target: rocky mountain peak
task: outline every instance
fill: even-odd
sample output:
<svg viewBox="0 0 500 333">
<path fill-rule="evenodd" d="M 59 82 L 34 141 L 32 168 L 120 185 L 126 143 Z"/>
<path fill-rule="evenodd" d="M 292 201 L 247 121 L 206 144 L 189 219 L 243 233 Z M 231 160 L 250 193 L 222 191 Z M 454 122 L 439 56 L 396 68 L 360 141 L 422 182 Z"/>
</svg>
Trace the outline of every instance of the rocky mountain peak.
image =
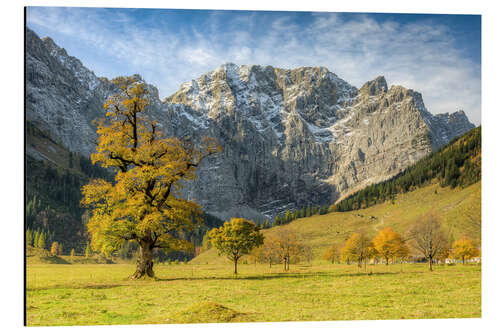
<svg viewBox="0 0 500 333">
<path fill-rule="evenodd" d="M 365 83 L 360 89 L 360 93 L 365 95 L 372 96 L 378 95 L 382 93 L 386 93 L 388 90 L 388 88 L 386 80 L 384 76 L 377 76 L 376 78 L 372 80 Z"/>
</svg>

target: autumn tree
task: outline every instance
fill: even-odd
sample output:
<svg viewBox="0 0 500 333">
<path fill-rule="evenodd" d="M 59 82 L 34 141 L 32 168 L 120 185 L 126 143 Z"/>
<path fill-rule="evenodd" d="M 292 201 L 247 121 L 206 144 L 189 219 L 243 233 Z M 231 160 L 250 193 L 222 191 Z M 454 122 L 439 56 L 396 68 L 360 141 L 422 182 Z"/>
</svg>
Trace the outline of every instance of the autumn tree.
<svg viewBox="0 0 500 333">
<path fill-rule="evenodd" d="M 71 258 L 74 258 L 75 256 L 75 250 L 73 247 L 70 253 Z"/>
<path fill-rule="evenodd" d="M 372 243 L 365 234 L 361 232 L 357 232 L 352 235 L 346 242 L 341 251 L 341 255 L 345 260 L 350 261 L 355 261 L 358 263 L 358 267 L 362 267 L 363 261 L 365 264 L 365 270 L 366 268 L 366 261 L 374 256 L 376 252 Z"/>
<path fill-rule="evenodd" d="M 183 182 L 195 179 L 195 169 L 205 157 L 220 150 L 213 139 L 205 138 L 202 144 L 196 145 L 190 141 L 164 136 L 158 123 L 150 119 L 150 91 L 144 82 L 136 77 L 120 77 L 112 80 L 117 92 L 108 99 L 104 106 L 106 117 L 97 121 L 98 140 L 96 151 L 91 157 L 92 163 L 98 164 L 115 172 L 114 182 L 109 182 L 103 179 L 95 179 L 82 188 L 83 195 L 82 204 L 93 209 L 88 224 L 93 249 L 107 255 L 121 248 L 122 244 L 127 241 L 137 242 L 139 246 L 136 271 L 130 278 L 137 279 L 145 276 L 154 277 L 153 266 L 153 250 L 158 247 L 167 250 L 188 250 L 192 245 L 182 238 L 183 234 L 193 229 L 201 220 L 201 208 L 195 202 L 181 198 L 180 193 Z"/>
<path fill-rule="evenodd" d="M 280 258 L 279 250 L 276 237 L 275 237 L 271 235 L 266 237 L 263 244 L 259 249 L 258 255 L 259 257 L 259 262 L 264 263 L 268 263 L 270 268 L 272 267 L 272 263 L 278 261 Z"/>
<path fill-rule="evenodd" d="M 302 260 L 303 258 L 309 265 L 314 259 L 314 253 L 311 246 L 306 244 L 300 244 L 299 249 L 299 256 Z"/>
<path fill-rule="evenodd" d="M 301 249 L 296 234 L 292 231 L 285 229 L 279 229 L 275 235 L 275 238 L 274 238 L 278 254 L 284 265 L 284 270 L 287 271 L 289 270 L 289 265 L 292 257 L 299 254 Z"/>
<path fill-rule="evenodd" d="M 458 240 L 453 243 L 452 252 L 453 256 L 462 260 L 462 263 L 465 264 L 465 260 L 468 259 L 475 257 L 479 255 L 479 249 L 477 248 L 472 240 L 464 236 L 460 239 Z"/>
<path fill-rule="evenodd" d="M 410 231 L 410 235 L 413 240 L 413 246 L 429 261 L 429 270 L 433 271 L 433 261 L 440 252 L 447 247 L 447 242 L 445 234 L 442 229 L 439 221 L 435 214 L 431 212 L 423 216 Z"/>
<path fill-rule="evenodd" d="M 252 222 L 242 218 L 233 218 L 228 222 L 226 221 L 223 226 L 209 230 L 209 238 L 211 243 L 217 250 L 219 255 L 226 255 L 234 264 L 234 274 L 237 274 L 237 264 L 239 259 L 244 255 L 249 254 L 252 249 L 263 244 L 264 237 L 259 228 Z"/>
<path fill-rule="evenodd" d="M 331 246 L 327 248 L 322 257 L 325 260 L 331 261 L 332 265 L 337 257 L 338 247 L 334 244 L 331 245 Z"/>
<path fill-rule="evenodd" d="M 379 255 L 383 257 L 388 265 L 390 259 L 398 258 L 406 255 L 404 254 L 408 252 L 405 244 L 401 237 L 397 232 L 393 231 L 391 227 L 387 227 L 379 231 L 373 240 L 373 244 Z"/>
<path fill-rule="evenodd" d="M 58 242 L 53 242 L 51 246 L 50 252 L 52 256 L 58 256 L 56 255 L 60 254 L 59 246 Z"/>
</svg>

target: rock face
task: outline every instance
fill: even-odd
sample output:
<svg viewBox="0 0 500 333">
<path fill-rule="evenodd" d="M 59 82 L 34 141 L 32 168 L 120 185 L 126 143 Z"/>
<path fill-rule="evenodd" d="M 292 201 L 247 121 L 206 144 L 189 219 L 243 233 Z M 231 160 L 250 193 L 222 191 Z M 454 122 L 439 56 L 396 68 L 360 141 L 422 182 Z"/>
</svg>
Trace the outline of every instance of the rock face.
<svg viewBox="0 0 500 333">
<path fill-rule="evenodd" d="M 182 84 L 178 91 L 161 103 L 156 87 L 149 86 L 152 95 L 151 116 L 158 120 L 168 135 L 198 139 L 206 135 L 215 137 L 223 148 L 223 153 L 204 161 L 197 171 L 197 181 L 185 185 L 184 195 L 199 202 L 207 212 L 222 218 L 241 216 L 255 219 L 275 216 L 287 210 L 311 204 L 320 205 L 329 204 L 348 194 L 365 186 L 391 177 L 427 154 L 474 127 L 462 111 L 449 114 L 432 115 L 425 107 L 420 93 L 397 85 L 388 88 L 385 78 L 380 76 L 364 84 L 359 90 L 322 67 L 303 67 L 291 70 L 259 66 L 240 66 L 225 64 L 195 80 Z M 48 132 L 72 150 L 89 155 L 94 149 L 95 131 L 91 120 L 103 116 L 102 104 L 115 88 L 105 79 L 99 79 L 77 59 L 68 55 L 49 38 L 39 39 L 33 31 L 27 30 L 26 108 L 28 120 Z"/>
</svg>

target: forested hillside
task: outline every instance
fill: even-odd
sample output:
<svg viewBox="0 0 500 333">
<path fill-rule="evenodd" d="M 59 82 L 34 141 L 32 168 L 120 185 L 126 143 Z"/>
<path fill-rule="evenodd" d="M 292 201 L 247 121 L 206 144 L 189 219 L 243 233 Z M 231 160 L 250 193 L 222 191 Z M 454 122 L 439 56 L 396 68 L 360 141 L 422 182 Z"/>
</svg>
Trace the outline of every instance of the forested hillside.
<svg viewBox="0 0 500 333">
<path fill-rule="evenodd" d="M 27 149 L 35 149 L 39 152 L 36 159 L 27 154 L 26 159 L 26 228 L 33 233 L 44 234 L 45 240 L 45 248 L 49 248 L 52 242 L 56 241 L 62 244 L 63 252 L 69 252 L 73 247 L 78 252 L 82 253 L 87 241 L 84 223 L 84 210 L 80 207 L 81 193 L 80 188 L 92 178 L 102 178 L 111 179 L 110 175 L 105 169 L 92 165 L 89 159 L 80 154 L 71 152 L 61 144 L 52 140 L 50 136 L 41 131 L 31 123 L 27 121 L 26 130 L 26 137 Z M 32 242 L 36 241 L 34 236 Z"/>
<path fill-rule="evenodd" d="M 393 200 L 395 195 L 399 193 L 405 193 L 427 185 L 434 181 L 438 181 L 441 187 L 449 186 L 452 188 L 459 186 L 463 188 L 477 182 L 481 179 L 481 127 L 478 127 L 453 140 L 446 146 L 422 159 L 401 173 L 386 181 L 377 184 L 371 185 L 349 196 L 341 201 L 331 209 L 341 211 L 349 211 L 367 207 L 390 200 Z"/>
<path fill-rule="evenodd" d="M 43 235 L 45 249 L 49 249 L 51 244 L 55 241 L 62 245 L 63 253 L 68 254 L 74 248 L 77 253 L 83 254 L 86 245 L 89 240 L 85 226 L 88 216 L 80 204 L 82 198 L 81 187 L 89 182 L 93 178 L 102 178 L 112 181 L 113 177 L 109 171 L 91 163 L 89 159 L 80 154 L 72 152 L 28 121 L 26 127 L 26 138 L 27 150 L 40 159 L 35 159 L 28 153 L 26 157 L 26 227 L 28 231 L 30 244 L 36 246 L 36 235 Z M 203 225 L 192 231 L 187 233 L 183 236 L 197 246 L 201 245 L 203 237 L 207 230 L 221 225 L 224 221 L 205 213 Z M 155 253 L 159 259 L 189 259 L 195 254 L 194 253 Z M 136 248 L 133 244 L 126 243 L 118 254 L 123 258 L 129 258 L 134 255 Z"/>
</svg>

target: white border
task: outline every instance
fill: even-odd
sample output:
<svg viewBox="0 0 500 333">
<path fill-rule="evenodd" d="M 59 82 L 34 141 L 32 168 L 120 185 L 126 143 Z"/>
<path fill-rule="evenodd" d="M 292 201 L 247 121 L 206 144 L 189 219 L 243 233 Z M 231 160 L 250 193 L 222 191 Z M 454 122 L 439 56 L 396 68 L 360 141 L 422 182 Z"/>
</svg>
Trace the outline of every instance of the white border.
<svg viewBox="0 0 500 333">
<path fill-rule="evenodd" d="M 121 331 L 132 332 L 136 330 L 186 332 L 204 331 L 209 332 L 240 332 L 280 330 L 329 332 L 333 330 L 356 332 L 379 332 L 396 331 L 415 332 L 444 330 L 461 332 L 482 331 L 492 331 L 498 326 L 499 298 L 497 253 L 500 253 L 497 239 L 500 235 L 497 207 L 497 192 L 500 187 L 496 168 L 500 161 L 500 154 L 495 144 L 499 141 L 500 110 L 498 96 L 500 72 L 498 64 L 500 60 L 498 37 L 500 30 L 498 5 L 492 1 L 388 1 L 353 1 L 331 2 L 318 0 L 298 1 L 250 1 L 243 3 L 232 1 L 159 1 L 143 0 L 139 2 L 130 0 L 44 1 L 31 1 L 3 4 L 0 12 L 2 25 L 2 62 L 4 71 L 2 79 L 2 119 L 1 141 L 2 188 L 1 192 L 2 214 L 2 237 L 1 243 L 2 264 L 1 325 L 9 331 L 31 329 L 22 327 L 23 291 L 23 255 L 22 250 L 23 190 L 22 185 L 23 177 L 23 46 L 23 6 L 73 6 L 208 9 L 281 10 L 315 11 L 417 13 L 482 14 L 483 47 L 482 78 L 483 91 L 482 110 L 483 140 L 483 319 L 373 321 L 309 322 L 238 324 L 165 325 L 150 325 L 146 327 L 124 326 L 62 327 L 36 328 L 41 331 L 54 330 L 86 331 L 90 328 L 98 332 Z"/>
</svg>

